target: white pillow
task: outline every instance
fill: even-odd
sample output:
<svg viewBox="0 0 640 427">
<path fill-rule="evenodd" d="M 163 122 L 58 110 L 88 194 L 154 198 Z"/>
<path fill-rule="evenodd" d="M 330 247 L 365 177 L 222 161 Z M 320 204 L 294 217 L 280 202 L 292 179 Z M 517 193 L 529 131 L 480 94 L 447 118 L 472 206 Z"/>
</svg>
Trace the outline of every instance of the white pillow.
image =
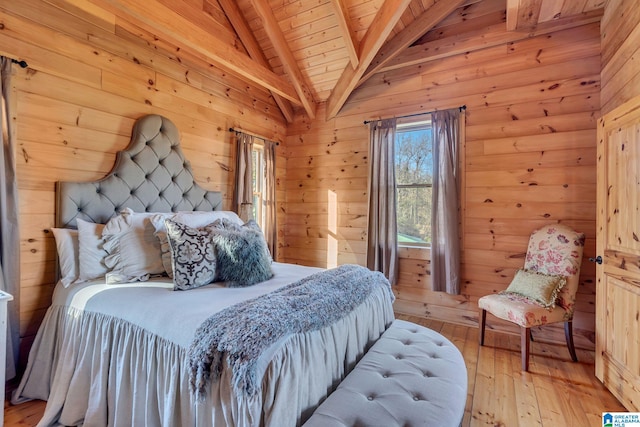
<svg viewBox="0 0 640 427">
<path fill-rule="evenodd" d="M 154 234 L 155 230 L 150 221 L 151 216 L 162 215 L 168 216 L 172 214 L 136 213 L 127 207 L 118 215 L 108 221 L 102 233 L 104 240 L 104 248 L 108 254 L 104 261 L 109 271 L 106 275 L 106 283 L 126 283 L 134 281 L 147 281 L 151 275 L 160 275 L 165 273 L 159 241 Z"/>
<path fill-rule="evenodd" d="M 165 219 L 170 219 L 177 223 L 185 225 L 191 228 L 201 228 L 214 222 L 219 219 L 226 218 L 239 225 L 243 225 L 243 222 L 234 211 L 182 211 L 174 214 L 159 214 L 151 217 L 151 222 L 155 229 L 155 234 L 160 244 L 161 250 L 161 258 L 166 274 L 173 279 L 173 271 L 171 253 L 171 249 L 169 245 L 165 223 Z"/>
<path fill-rule="evenodd" d="M 51 228 L 56 243 L 58 259 L 60 271 L 60 281 L 64 287 L 68 287 L 72 283 L 78 278 L 79 266 L 78 251 L 79 253 L 78 230 L 63 228 Z"/>
<path fill-rule="evenodd" d="M 105 224 L 97 224 L 85 221 L 81 219 L 77 219 L 78 235 L 78 258 L 79 262 L 78 277 L 77 281 L 81 282 L 102 277 L 106 274 L 107 270 L 104 261 L 107 253 L 103 248 L 102 232 Z"/>
</svg>

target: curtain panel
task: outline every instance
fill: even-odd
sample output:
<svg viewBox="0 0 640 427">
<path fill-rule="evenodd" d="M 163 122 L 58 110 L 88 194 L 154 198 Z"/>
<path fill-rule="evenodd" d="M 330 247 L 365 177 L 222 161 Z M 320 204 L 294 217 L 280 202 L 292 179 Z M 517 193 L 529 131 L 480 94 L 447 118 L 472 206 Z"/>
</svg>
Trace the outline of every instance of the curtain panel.
<svg viewBox="0 0 640 427">
<path fill-rule="evenodd" d="M 0 57 L 0 81 L 1 97 L 0 108 L 2 115 L 0 122 L 3 149 L 0 165 L 3 169 L 0 175 L 2 180 L 0 188 L 0 289 L 14 296 L 12 301 L 8 303 L 6 361 L 6 380 L 15 377 L 19 356 L 18 352 L 20 340 L 19 325 L 20 258 L 20 251 L 18 213 L 18 200 L 15 153 L 16 144 L 12 118 L 16 114 L 12 111 L 11 88 L 11 72 L 12 64 L 10 58 Z"/>
<path fill-rule="evenodd" d="M 254 140 L 253 136 L 237 131 L 236 136 L 237 141 L 235 186 L 234 197 L 234 209 L 241 219 L 245 222 L 253 218 L 253 207 L 252 152 Z"/>
<path fill-rule="evenodd" d="M 395 153 L 396 118 L 370 122 L 370 145 L 369 158 L 370 162 L 369 179 L 369 211 L 367 257 L 367 265 L 369 269 L 382 272 L 389 280 L 393 286 L 397 281 L 398 269 L 396 206 Z"/>
<path fill-rule="evenodd" d="M 431 274 L 433 290 L 456 294 L 460 294 L 460 243 L 459 230 L 460 208 L 460 179 L 459 156 L 461 143 L 460 138 L 460 110 L 450 110 L 438 111 L 432 114 L 434 167 L 433 174 L 432 201 L 432 235 L 431 258 Z"/>
</svg>

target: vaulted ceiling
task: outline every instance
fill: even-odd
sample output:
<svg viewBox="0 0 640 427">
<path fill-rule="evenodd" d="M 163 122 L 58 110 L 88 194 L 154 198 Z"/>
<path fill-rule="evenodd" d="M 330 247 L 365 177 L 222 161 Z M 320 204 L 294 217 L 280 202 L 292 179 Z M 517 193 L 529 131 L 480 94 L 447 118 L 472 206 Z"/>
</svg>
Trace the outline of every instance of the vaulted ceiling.
<svg viewBox="0 0 640 427">
<path fill-rule="evenodd" d="M 336 116 L 352 92 L 365 81 L 378 73 L 470 50 L 472 45 L 480 48 L 508 42 L 509 38 L 493 36 L 499 26 L 501 35 L 507 30 L 520 38 L 539 33 L 595 21 L 600 18 L 605 0 L 238 0 L 90 0 L 113 12 L 119 17 L 135 24 L 183 50 L 188 51 L 223 71 L 270 92 L 285 119 L 291 122 L 297 110 L 315 118 L 318 103 L 326 101 L 328 118 Z M 486 18 L 473 20 L 482 24 L 479 28 L 470 29 L 463 24 L 480 9 Z"/>
</svg>

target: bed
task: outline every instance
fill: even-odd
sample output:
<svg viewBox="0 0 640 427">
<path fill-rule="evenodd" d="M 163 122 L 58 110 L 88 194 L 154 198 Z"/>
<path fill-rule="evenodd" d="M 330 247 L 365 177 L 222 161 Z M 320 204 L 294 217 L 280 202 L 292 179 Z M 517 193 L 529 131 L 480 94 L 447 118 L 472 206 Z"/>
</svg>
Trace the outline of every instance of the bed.
<svg viewBox="0 0 640 427">
<path fill-rule="evenodd" d="M 128 149 L 119 153 L 112 173 L 99 181 L 87 183 L 58 183 L 55 234 L 61 272 L 52 301 L 31 350 L 26 371 L 12 397 L 13 404 L 33 399 L 48 400 L 43 418 L 38 425 L 134 426 L 168 426 L 257 425 L 300 426 L 335 388 L 393 321 L 393 295 L 381 275 L 356 266 L 342 266 L 333 271 L 275 262 L 260 255 L 250 269 L 221 256 L 231 236 L 258 236 L 254 225 L 240 221 L 232 212 L 221 211 L 221 195 L 198 186 L 179 146 L 179 131 L 167 118 L 151 114 L 136 121 Z M 217 239 L 214 272 L 179 261 L 179 250 Z M 340 311 L 319 308 L 333 297 L 332 307 L 340 300 L 354 300 Z M 248 266 L 252 256 L 241 256 L 241 261 Z M 234 334 L 241 343 L 229 344 Z M 202 260 L 210 251 L 202 248 Z M 306 322 L 306 327 L 288 328 Z M 307 313 L 297 306 L 311 307 Z"/>
</svg>

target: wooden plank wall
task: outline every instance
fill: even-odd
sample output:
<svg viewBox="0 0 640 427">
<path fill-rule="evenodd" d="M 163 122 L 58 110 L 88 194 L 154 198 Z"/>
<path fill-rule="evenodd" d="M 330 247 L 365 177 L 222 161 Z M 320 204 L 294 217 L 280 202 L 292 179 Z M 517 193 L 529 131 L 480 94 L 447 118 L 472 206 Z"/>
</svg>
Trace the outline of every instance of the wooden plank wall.
<svg viewBox="0 0 640 427">
<path fill-rule="evenodd" d="M 283 117 L 268 93 L 220 72 L 199 58 L 191 56 L 124 21 L 86 2 L 66 2 L 58 0 L 8 0 L 0 3 L 0 54 L 26 60 L 30 67 L 25 70 L 15 66 L 13 79 L 18 145 L 18 182 L 20 203 L 21 265 L 21 331 L 24 351 L 28 348 L 50 302 L 55 280 L 56 260 L 54 239 L 48 229 L 54 225 L 54 183 L 59 180 L 95 180 L 106 174 L 113 165 L 116 151 L 127 147 L 134 119 L 149 113 L 163 114 L 173 120 L 181 131 L 185 155 L 191 162 L 197 180 L 206 188 L 224 192 L 225 208 L 230 209 L 235 152 L 228 127 L 240 127 L 275 140 L 283 140 L 286 129 Z M 285 158 L 278 159 L 280 178 L 285 174 Z M 194 10 L 205 21 L 213 15 Z"/>
<path fill-rule="evenodd" d="M 593 256 L 595 247 L 596 120 L 600 113 L 600 34 L 598 22 L 455 55 L 376 75 L 355 91 L 336 119 L 325 121 L 321 109 L 315 122 L 300 118 L 288 128 L 286 154 L 288 158 L 286 189 L 286 227 L 283 251 L 286 261 L 325 267 L 348 262 L 365 263 L 366 255 L 368 130 L 363 120 L 466 105 L 465 188 L 463 223 L 462 292 L 458 297 L 430 291 L 428 250 L 401 248 L 400 282 L 396 288 L 396 311 L 470 325 L 477 325 L 477 298 L 506 288 L 517 268 L 522 266 L 529 235 L 536 227 L 559 220 L 587 234 L 585 257 Z M 427 54 L 465 39 L 465 28 L 472 34 L 491 25 L 492 31 L 504 22 L 504 2 L 487 0 L 458 12 L 435 31 Z M 594 333 L 595 266 L 584 261 L 574 324 L 578 346 L 593 348 Z M 549 327 L 536 334 L 538 338 L 564 342 L 562 327 Z M 516 333 L 512 325 L 489 318 L 490 327 Z M 495 34 L 495 38 L 513 39 L 513 34 Z"/>
<path fill-rule="evenodd" d="M 640 9 L 635 1 L 609 0 L 605 9 L 601 24 L 602 64 L 601 78 L 602 82 L 601 99 L 603 116 L 618 106 L 640 94 Z"/>
</svg>

